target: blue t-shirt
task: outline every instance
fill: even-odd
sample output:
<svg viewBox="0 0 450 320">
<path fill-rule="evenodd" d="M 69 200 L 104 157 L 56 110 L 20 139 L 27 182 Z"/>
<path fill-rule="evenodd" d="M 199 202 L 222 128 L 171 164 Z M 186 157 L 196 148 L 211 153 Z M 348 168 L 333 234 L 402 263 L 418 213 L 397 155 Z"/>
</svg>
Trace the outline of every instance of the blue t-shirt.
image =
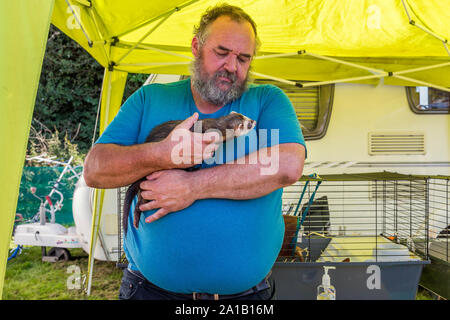
<svg viewBox="0 0 450 320">
<path fill-rule="evenodd" d="M 142 214 L 138 229 L 134 228 L 132 220 L 136 199 L 134 200 L 130 210 L 127 233 L 124 242 L 124 249 L 131 269 L 138 270 L 150 281 L 160 287 L 170 291 L 183 293 L 202 292 L 224 294 L 231 294 L 244 291 L 259 283 L 269 272 L 281 248 L 284 232 L 284 223 L 281 213 L 282 188 L 262 197 L 248 200 L 210 199 L 197 200 L 190 206 L 180 211 L 171 213 L 149 225 L 143 220 L 157 210 L 146 211 Z M 233 111 L 241 113 L 257 122 L 256 128 L 247 135 L 227 142 L 216 153 L 216 163 L 203 163 L 202 167 L 212 166 L 238 158 L 261 147 L 285 143 L 297 143 L 305 145 L 299 123 L 291 103 L 282 90 L 272 85 L 250 85 L 248 90 L 238 100 L 226 105 L 215 113 L 207 114 L 200 113 L 194 102 L 190 86 L 190 79 L 167 84 L 153 84 L 142 87 L 129 97 L 116 116 L 97 142 L 124 145 L 143 143 L 151 130 L 156 126 L 166 121 L 186 119 L 195 112 L 199 112 L 199 119 L 220 117 Z M 240 146 L 238 139 L 243 139 Z M 252 143 L 256 139 L 259 144 Z"/>
</svg>

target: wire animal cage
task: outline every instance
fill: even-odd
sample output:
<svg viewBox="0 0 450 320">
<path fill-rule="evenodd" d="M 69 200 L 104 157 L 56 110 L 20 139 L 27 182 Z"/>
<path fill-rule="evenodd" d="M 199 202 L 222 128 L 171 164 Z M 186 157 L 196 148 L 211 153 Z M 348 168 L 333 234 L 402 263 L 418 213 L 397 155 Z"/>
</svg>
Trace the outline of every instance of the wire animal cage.
<svg viewBox="0 0 450 320">
<path fill-rule="evenodd" d="M 448 213 L 449 209 L 449 177 L 436 177 L 405 175 L 386 172 L 374 173 L 329 175 L 317 179 L 305 178 L 294 185 L 285 189 L 283 197 L 283 213 L 289 216 L 296 215 L 303 218 L 296 240 L 297 249 L 289 256 L 279 256 L 275 268 L 275 275 L 286 284 L 279 298 L 300 298 L 313 299 L 314 295 L 292 291 L 293 281 L 292 277 L 297 278 L 305 291 L 312 291 L 323 274 L 322 267 L 326 265 L 336 265 L 335 279 L 341 286 L 341 298 L 358 299 L 414 298 L 423 265 L 430 264 L 430 256 L 437 256 L 448 263 L 449 251 Z M 350 267 L 360 266 L 365 274 L 369 265 L 381 266 L 384 276 L 384 290 L 369 290 L 366 277 L 351 280 Z M 314 267 L 319 270 L 312 281 L 306 283 L 304 277 L 314 271 Z M 286 222 L 285 237 L 293 234 L 292 226 Z M 352 283 L 365 280 L 364 284 L 357 291 Z M 411 271 L 409 279 L 404 278 L 408 267 L 415 267 L 415 271 Z M 388 265 L 402 267 L 396 272 L 386 269 Z M 403 291 L 405 281 L 411 284 L 408 292 Z M 315 201 L 310 201 L 315 191 Z M 302 269 L 306 272 L 301 280 Z M 345 284 L 339 281 L 346 279 Z"/>
<path fill-rule="evenodd" d="M 426 266 L 423 271 L 420 283 L 422 286 L 431 291 L 436 295 L 450 300 L 450 239 L 449 202 L 449 185 L 450 179 L 447 177 L 431 177 L 428 181 L 429 213 L 429 221 L 428 254 L 431 264 Z"/>
<path fill-rule="evenodd" d="M 309 262 L 317 260 L 339 262 L 341 258 L 347 261 L 363 261 L 368 258 L 377 261 L 389 261 L 409 259 L 428 259 L 431 254 L 437 255 L 448 262 L 449 256 L 447 250 L 449 234 L 448 228 L 449 222 L 449 203 L 448 177 L 434 177 L 414 176 L 383 172 L 384 173 L 328 175 L 321 178 L 301 181 L 283 192 L 283 214 L 301 216 L 307 208 L 317 182 L 323 182 L 316 192 L 315 199 L 311 204 L 299 232 L 297 244 L 301 244 L 305 261 Z M 324 239 L 338 249 L 318 252 L 310 246 L 312 242 Z M 307 181 L 311 182 L 306 189 L 306 196 L 301 203 L 297 203 Z M 435 241 L 440 245 L 432 246 Z M 296 207 L 301 209 L 294 212 Z"/>
<path fill-rule="evenodd" d="M 429 201 L 429 205 L 428 209 L 430 213 L 429 220 L 429 242 L 428 253 L 430 257 L 437 258 L 450 264 L 450 251 L 449 247 L 450 243 L 450 228 L 449 213 L 450 205 L 449 201 L 450 195 L 449 185 L 450 179 L 449 177 L 438 177 L 436 178 L 430 178 L 428 183 Z"/>
</svg>

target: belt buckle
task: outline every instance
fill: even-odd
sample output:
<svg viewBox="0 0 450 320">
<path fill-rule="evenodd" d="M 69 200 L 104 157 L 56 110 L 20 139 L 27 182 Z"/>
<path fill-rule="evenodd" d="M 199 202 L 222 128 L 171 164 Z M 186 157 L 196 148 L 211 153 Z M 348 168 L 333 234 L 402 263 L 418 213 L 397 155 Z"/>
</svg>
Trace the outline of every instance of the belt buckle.
<svg viewBox="0 0 450 320">
<path fill-rule="evenodd" d="M 194 300 L 203 300 L 199 297 L 201 297 L 202 293 L 194 292 L 192 293 L 193 299 Z M 219 294 L 213 294 L 214 300 L 219 300 Z M 212 294 L 208 294 L 206 295 L 210 295 Z"/>
</svg>

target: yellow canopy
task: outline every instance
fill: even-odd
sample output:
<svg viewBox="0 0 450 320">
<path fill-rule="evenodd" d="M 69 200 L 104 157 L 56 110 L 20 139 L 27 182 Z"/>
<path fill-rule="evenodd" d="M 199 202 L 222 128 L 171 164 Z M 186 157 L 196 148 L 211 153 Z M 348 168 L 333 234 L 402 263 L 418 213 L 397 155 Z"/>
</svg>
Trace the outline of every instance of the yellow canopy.
<svg viewBox="0 0 450 320">
<path fill-rule="evenodd" d="M 260 1 L 248 0 L 232 1 L 228 3 L 239 5 L 252 16 L 258 26 L 258 32 L 262 42 L 260 53 L 253 63 L 253 70 L 257 73 L 279 78 L 300 81 L 320 81 L 372 76 L 375 71 L 395 72 L 449 62 L 449 52 L 444 41 L 450 38 L 450 5 L 448 1 L 432 0 L 381 0 L 363 1 L 341 0 Z M 55 25 L 80 44 L 105 67 L 112 66 L 117 70 L 135 73 L 153 73 L 188 74 L 188 65 L 191 59 L 190 44 L 193 34 L 193 26 L 198 23 L 200 15 L 218 1 L 196 0 L 143 1 L 139 0 L 125 1 L 72 1 L 69 9 L 66 0 L 56 0 L 52 21 Z M 413 78 L 443 87 L 450 87 L 450 64 L 443 68 L 398 75 Z M 377 70 L 362 69 L 321 58 L 316 55 L 333 57 Z M 397 77 L 389 77 L 384 83 L 401 85 L 414 84 Z M 376 83 L 380 76 L 358 81 Z M 291 55 L 276 57 L 272 55 L 281 53 Z"/>
<path fill-rule="evenodd" d="M 44 0 L 38 1 L 16 0 L 2 2 L 0 6 L 1 35 L 0 64 L 0 104 L 3 111 L 0 120 L 0 145 L 6 156 L 0 160 L 0 181 L 5 188 L 0 197 L 0 295 L 2 289 L 7 253 L 19 187 L 21 171 L 42 61 L 52 8 L 51 22 L 86 49 L 105 69 L 101 100 L 101 132 L 119 109 L 127 73 L 151 73 L 188 74 L 188 66 L 192 58 L 190 47 L 193 28 L 206 8 L 215 5 L 218 1 L 200 0 L 167 0 L 159 1 L 137 0 Z M 352 82 L 375 83 L 383 79 L 385 84 L 404 85 L 426 85 L 449 91 L 450 83 L 450 53 L 447 42 L 450 37 L 450 2 L 438 0 L 304 0 L 290 1 L 268 0 L 229 0 L 229 4 L 237 4 L 252 16 L 258 26 L 258 33 L 263 45 L 253 63 L 254 77 L 271 78 L 288 83 L 306 86 L 329 82 Z M 93 229 L 98 227 L 100 214 L 93 214 Z M 101 195 L 95 209 L 101 212 Z"/>
</svg>

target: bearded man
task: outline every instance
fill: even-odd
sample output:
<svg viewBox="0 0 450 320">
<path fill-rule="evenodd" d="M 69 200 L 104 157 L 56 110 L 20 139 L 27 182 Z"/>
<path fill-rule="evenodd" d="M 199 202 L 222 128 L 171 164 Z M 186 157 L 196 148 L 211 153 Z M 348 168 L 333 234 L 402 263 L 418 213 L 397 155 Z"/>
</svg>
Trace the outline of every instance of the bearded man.
<svg viewBox="0 0 450 320">
<path fill-rule="evenodd" d="M 112 188 L 127 185 L 143 177 L 148 177 L 141 183 L 142 197 L 149 201 L 139 207 L 143 212 L 138 229 L 134 228 L 131 219 L 124 241 L 124 249 L 129 264 L 123 275 L 119 299 L 239 299 L 258 300 L 275 299 L 274 281 L 270 278 L 271 269 L 281 248 L 284 232 L 284 223 L 281 212 L 282 188 L 295 182 L 301 177 L 306 149 L 299 123 L 291 103 L 285 94 L 276 86 L 249 84 L 249 68 L 259 45 L 256 24 L 241 8 L 224 4 L 210 9 L 202 16 L 190 46 L 195 59 L 191 67 L 191 77 L 174 83 L 145 85 L 128 98 L 117 115 L 90 151 L 85 161 L 84 178 L 89 186 L 99 188 Z M 220 117 L 233 111 L 237 112 L 257 121 L 256 128 L 251 133 L 255 139 L 240 152 L 221 146 L 223 152 L 215 152 L 216 161 L 209 161 L 214 154 L 202 152 L 214 141 L 207 133 L 203 134 L 189 131 L 198 119 Z M 185 119 L 164 141 L 143 143 L 152 128 L 166 121 Z M 192 149 L 182 151 L 183 163 L 174 163 L 172 152 L 179 142 L 172 135 L 177 130 L 184 130 Z M 276 158 L 275 170 L 265 171 L 268 153 Z M 204 160 L 199 171 L 185 171 L 199 159 Z M 133 216 L 136 199 L 130 209 L 129 219 Z"/>
</svg>

